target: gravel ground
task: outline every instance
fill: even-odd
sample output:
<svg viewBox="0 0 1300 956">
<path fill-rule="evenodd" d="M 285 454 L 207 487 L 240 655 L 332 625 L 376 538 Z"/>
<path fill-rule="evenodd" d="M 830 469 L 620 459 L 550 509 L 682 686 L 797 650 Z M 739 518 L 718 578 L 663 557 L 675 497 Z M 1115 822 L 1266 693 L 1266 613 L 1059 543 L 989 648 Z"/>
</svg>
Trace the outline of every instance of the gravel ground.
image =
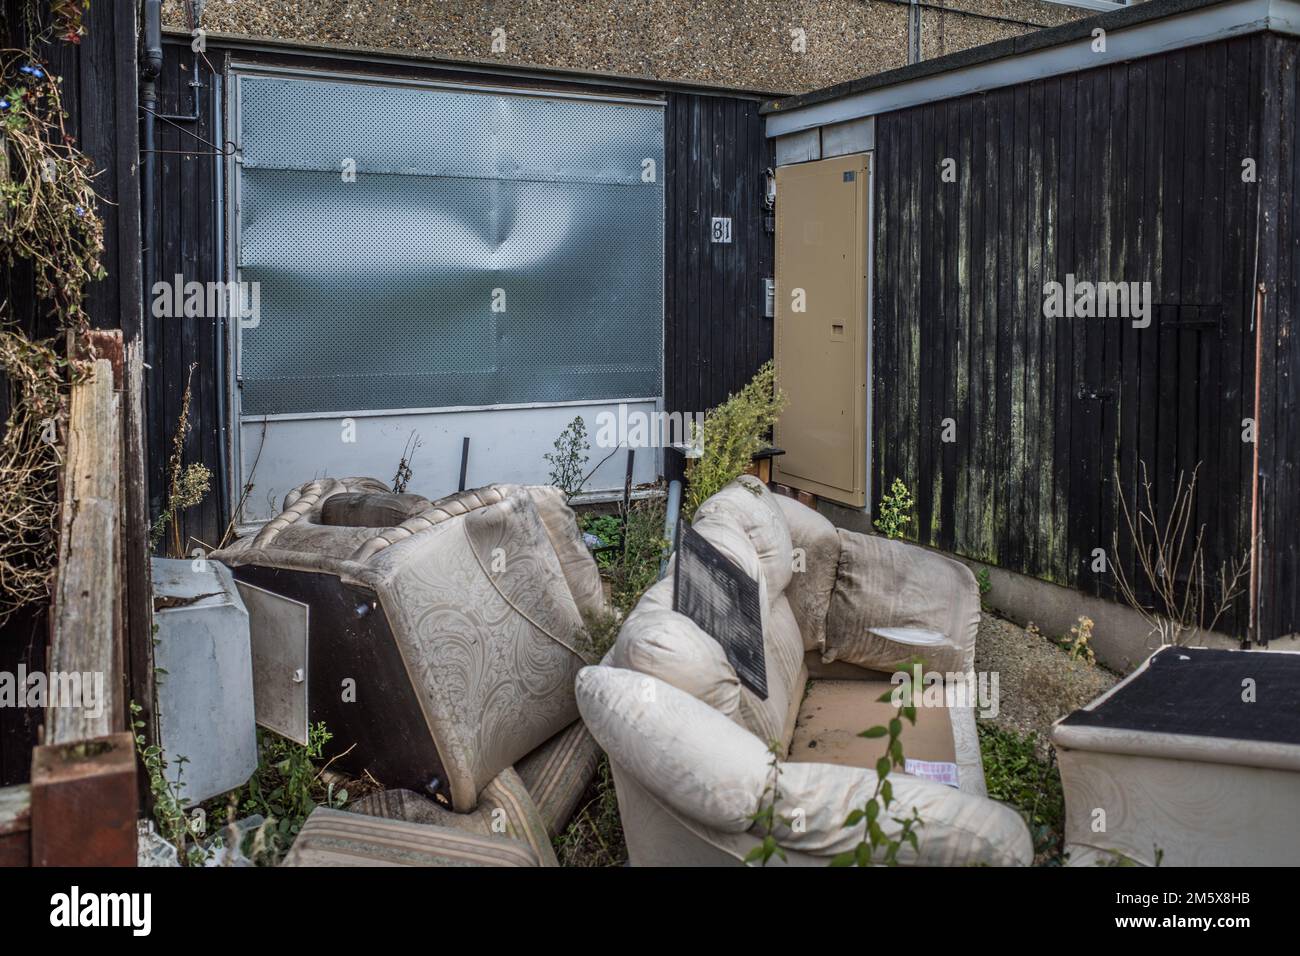
<svg viewBox="0 0 1300 956">
<path fill-rule="evenodd" d="M 999 674 L 999 714 L 988 721 L 996 726 L 1023 734 L 1036 733 L 1038 756 L 1046 758 L 1051 725 L 1056 719 L 1087 703 L 1115 684 L 1120 677 L 1100 665 L 1091 665 L 1082 660 L 1070 661 L 1068 654 L 1045 637 L 1031 633 L 1017 625 L 987 612 L 983 615 L 977 638 L 975 670 Z"/>
</svg>

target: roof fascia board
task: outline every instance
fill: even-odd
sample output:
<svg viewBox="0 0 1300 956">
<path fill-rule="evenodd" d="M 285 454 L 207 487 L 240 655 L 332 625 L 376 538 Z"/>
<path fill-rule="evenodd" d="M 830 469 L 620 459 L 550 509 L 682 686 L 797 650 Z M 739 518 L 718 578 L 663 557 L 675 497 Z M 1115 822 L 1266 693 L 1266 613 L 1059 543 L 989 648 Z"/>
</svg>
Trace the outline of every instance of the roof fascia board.
<svg viewBox="0 0 1300 956">
<path fill-rule="evenodd" d="M 460 72 L 468 74 L 500 76 L 517 80 L 612 87 L 762 101 L 786 94 L 700 82 L 670 80 L 658 78 L 476 59 L 454 59 L 426 53 L 389 50 L 360 46 L 345 46 L 302 40 L 285 40 L 211 31 L 205 37 L 207 45 L 242 53 L 341 60 L 365 65 Z M 167 39 L 189 45 L 192 34 L 183 30 L 167 27 L 162 32 Z"/>
<path fill-rule="evenodd" d="M 1300 35 L 1300 4 L 1293 0 L 1238 0 L 1106 32 L 1106 52 L 1093 52 L 1091 35 L 1071 42 L 901 82 L 782 112 L 767 113 L 766 134 L 769 138 L 979 92 L 1090 69 L 1263 30 Z"/>
</svg>

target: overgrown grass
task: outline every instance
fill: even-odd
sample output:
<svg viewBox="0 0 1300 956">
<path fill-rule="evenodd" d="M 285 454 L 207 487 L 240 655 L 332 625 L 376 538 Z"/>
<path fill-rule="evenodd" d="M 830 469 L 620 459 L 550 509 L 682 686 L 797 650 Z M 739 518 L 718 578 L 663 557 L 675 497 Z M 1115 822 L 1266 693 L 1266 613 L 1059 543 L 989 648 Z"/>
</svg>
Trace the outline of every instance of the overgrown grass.
<svg viewBox="0 0 1300 956">
<path fill-rule="evenodd" d="M 332 737 L 322 722 L 309 726 L 309 744 L 304 746 L 261 728 L 257 732 L 260 763 L 246 785 L 227 794 L 216 797 L 205 804 L 209 819 L 222 827 L 250 815 L 262 815 L 265 823 L 246 837 L 244 851 L 258 865 L 275 865 L 284 857 L 308 816 L 320 805 L 341 809 L 348 801 L 348 792 L 323 779 L 323 750 Z"/>
<path fill-rule="evenodd" d="M 584 867 L 608 867 L 625 865 L 628 857 L 611 770 L 607 758 L 601 755 L 595 779 L 567 828 L 555 838 L 554 847 L 561 866 Z"/>
<path fill-rule="evenodd" d="M 985 723 L 978 723 L 978 731 L 989 798 L 1008 804 L 1019 811 L 1029 827 L 1034 844 L 1035 865 L 1057 866 L 1062 864 L 1063 835 L 1065 815 L 1063 788 L 1054 757 L 1045 762 L 1036 755 L 1036 733 L 1023 735 Z"/>
<path fill-rule="evenodd" d="M 610 585 L 610 604 L 621 618 L 630 612 L 645 591 L 657 580 L 659 565 L 667 544 L 663 535 L 666 512 L 666 500 L 661 494 L 631 502 L 626 516 L 608 515 L 582 515 L 579 521 L 582 530 L 596 535 L 613 549 L 595 555 L 602 578 Z"/>
</svg>

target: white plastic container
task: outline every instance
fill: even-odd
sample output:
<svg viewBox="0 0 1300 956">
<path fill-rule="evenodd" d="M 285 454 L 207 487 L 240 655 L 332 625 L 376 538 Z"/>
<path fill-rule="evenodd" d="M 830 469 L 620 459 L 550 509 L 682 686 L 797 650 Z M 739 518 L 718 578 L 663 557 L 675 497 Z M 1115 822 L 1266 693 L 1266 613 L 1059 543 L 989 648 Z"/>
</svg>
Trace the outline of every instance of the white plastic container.
<svg viewBox="0 0 1300 956">
<path fill-rule="evenodd" d="M 157 710 L 160 741 L 168 764 L 167 775 L 174 783 L 179 775 L 181 795 L 196 803 L 246 783 L 258 764 L 248 615 L 227 567 L 213 560 L 175 560 L 154 558 L 152 562 L 156 628 Z M 181 768 L 177 758 L 188 758 Z"/>
</svg>

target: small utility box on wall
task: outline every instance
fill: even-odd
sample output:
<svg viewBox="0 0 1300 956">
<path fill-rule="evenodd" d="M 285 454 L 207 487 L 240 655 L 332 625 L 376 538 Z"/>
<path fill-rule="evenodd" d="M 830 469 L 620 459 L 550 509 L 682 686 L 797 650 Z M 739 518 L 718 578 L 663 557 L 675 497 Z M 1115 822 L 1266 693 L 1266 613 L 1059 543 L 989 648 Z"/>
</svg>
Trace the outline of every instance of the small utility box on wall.
<svg viewBox="0 0 1300 956">
<path fill-rule="evenodd" d="M 168 764 L 167 778 L 180 781 L 180 795 L 196 803 L 245 783 L 258 765 L 248 616 L 228 568 L 212 560 L 174 560 L 154 558 L 152 565 L 156 625 L 157 711 L 160 742 Z M 177 760 L 187 758 L 182 769 Z"/>
<path fill-rule="evenodd" d="M 777 385 L 789 400 L 775 428 L 774 442 L 787 451 L 775 464 L 775 481 L 860 509 L 866 505 L 869 392 L 868 343 L 870 178 L 871 160 L 867 153 L 778 168 L 774 351 Z"/>
</svg>

